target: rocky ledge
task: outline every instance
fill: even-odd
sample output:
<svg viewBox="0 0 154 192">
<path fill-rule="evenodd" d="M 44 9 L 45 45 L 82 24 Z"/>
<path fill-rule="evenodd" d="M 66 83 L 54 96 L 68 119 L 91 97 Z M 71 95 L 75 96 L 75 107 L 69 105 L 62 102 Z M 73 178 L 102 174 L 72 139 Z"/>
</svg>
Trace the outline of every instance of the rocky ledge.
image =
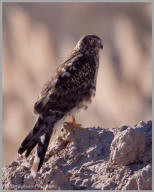
<svg viewBox="0 0 154 192">
<path fill-rule="evenodd" d="M 152 121 L 145 122 L 141 121 L 132 127 L 130 126 L 124 126 L 116 128 L 102 128 L 98 127 L 88 128 L 84 130 L 74 129 L 70 125 L 66 124 L 62 127 L 54 141 L 49 147 L 44 164 L 40 171 L 36 173 L 31 171 L 31 169 L 35 153 L 34 151 L 27 160 L 23 156 L 18 156 L 17 160 L 12 162 L 11 164 L 2 169 L 2 181 L 3 189 L 8 190 L 20 190 L 18 189 L 28 190 L 41 189 L 41 190 L 64 189 L 80 190 L 89 189 L 93 190 L 97 189 L 106 190 L 152 190 Z"/>
</svg>

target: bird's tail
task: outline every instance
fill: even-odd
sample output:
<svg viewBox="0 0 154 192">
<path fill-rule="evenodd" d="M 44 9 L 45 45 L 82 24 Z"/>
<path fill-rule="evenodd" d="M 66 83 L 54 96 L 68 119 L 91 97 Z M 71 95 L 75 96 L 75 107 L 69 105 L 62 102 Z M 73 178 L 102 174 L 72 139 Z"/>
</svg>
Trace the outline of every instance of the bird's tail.
<svg viewBox="0 0 154 192">
<path fill-rule="evenodd" d="M 34 160 L 32 169 L 35 171 L 39 171 L 42 166 L 42 165 L 44 161 L 45 156 L 50 140 L 51 135 L 53 130 L 47 130 L 40 138 L 38 142 L 38 145 L 36 153 Z"/>
<path fill-rule="evenodd" d="M 35 165 L 37 160 L 37 168 L 34 169 L 38 171 L 39 171 L 43 163 L 44 159 L 47 149 L 48 146 L 50 141 L 51 133 L 52 135 L 54 125 L 56 121 L 50 120 L 49 119 L 44 117 L 44 118 L 39 117 L 34 127 L 26 137 L 21 144 L 20 149 L 19 147 L 18 153 L 21 154 L 25 152 L 26 152 L 25 156 L 28 157 L 31 152 L 38 143 L 36 156 L 34 160 L 34 163 Z M 36 168 L 36 165 L 35 166 Z"/>
</svg>

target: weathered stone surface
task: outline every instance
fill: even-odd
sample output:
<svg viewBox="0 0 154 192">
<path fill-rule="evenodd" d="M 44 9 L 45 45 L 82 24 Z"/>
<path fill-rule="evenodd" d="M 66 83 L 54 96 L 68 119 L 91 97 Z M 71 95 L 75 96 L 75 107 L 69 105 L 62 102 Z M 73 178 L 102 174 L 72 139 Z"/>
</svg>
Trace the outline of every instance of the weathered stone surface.
<svg viewBox="0 0 154 192">
<path fill-rule="evenodd" d="M 127 165 L 131 163 L 138 162 L 142 162 L 150 160 L 152 157 L 151 158 L 152 152 L 152 147 L 151 149 L 152 143 L 152 122 L 148 120 L 147 124 L 143 122 L 139 122 L 136 126 L 132 127 L 128 127 L 125 129 L 121 129 L 121 131 L 116 134 L 110 148 L 111 149 L 110 160 L 112 163 L 122 165 Z"/>
<path fill-rule="evenodd" d="M 40 189 L 44 190 L 63 189 L 67 190 L 72 189 L 76 190 L 87 189 L 116 190 L 137 190 L 152 189 L 152 143 L 152 121 L 140 122 L 133 127 L 127 126 L 123 126 L 119 128 L 113 128 L 109 129 L 101 128 L 87 128 L 83 131 L 79 129 L 74 129 L 66 123 L 57 136 L 55 140 L 50 146 L 43 166 L 39 173 L 31 172 L 32 163 L 34 158 L 35 150 L 26 161 L 24 156 L 19 156 L 16 161 L 7 166 L 3 170 L 3 174 L 2 179 L 3 189 L 10 190 L 24 189 L 27 190 Z"/>
</svg>

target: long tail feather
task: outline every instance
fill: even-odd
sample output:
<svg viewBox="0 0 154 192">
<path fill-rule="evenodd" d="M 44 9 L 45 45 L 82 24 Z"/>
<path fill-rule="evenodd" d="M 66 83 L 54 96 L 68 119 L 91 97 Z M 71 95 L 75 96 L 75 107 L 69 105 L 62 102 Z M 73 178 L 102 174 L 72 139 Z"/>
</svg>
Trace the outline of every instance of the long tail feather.
<svg viewBox="0 0 154 192">
<path fill-rule="evenodd" d="M 25 152 L 27 149 L 26 156 L 27 158 L 28 156 L 32 150 L 36 145 L 38 142 L 41 135 L 44 131 L 44 127 L 46 123 L 45 121 L 44 121 L 39 117 L 34 127 L 26 137 L 21 144 L 20 149 L 19 147 L 18 153 L 21 154 Z"/>
<path fill-rule="evenodd" d="M 36 171 L 39 171 L 42 166 L 45 156 L 50 140 L 50 138 L 54 128 L 54 124 L 64 116 L 64 113 L 60 113 L 54 112 L 51 114 L 50 112 L 50 116 L 40 116 L 37 121 L 34 127 L 26 137 L 21 144 L 21 145 L 18 151 L 19 155 L 25 152 L 27 153 L 25 155 L 27 158 L 36 145 L 38 145 L 37 148 L 36 156 L 35 156 L 33 164 L 32 169 Z"/>
<path fill-rule="evenodd" d="M 44 135 L 42 135 L 38 143 L 37 151 L 37 155 L 35 156 L 34 163 L 34 164 L 38 163 L 38 166 L 37 171 L 39 171 L 42 166 L 42 165 L 44 161 L 45 155 L 50 141 L 51 133 L 52 135 L 52 130 L 48 130 Z M 36 159 L 38 160 L 35 161 L 35 159 Z"/>
</svg>

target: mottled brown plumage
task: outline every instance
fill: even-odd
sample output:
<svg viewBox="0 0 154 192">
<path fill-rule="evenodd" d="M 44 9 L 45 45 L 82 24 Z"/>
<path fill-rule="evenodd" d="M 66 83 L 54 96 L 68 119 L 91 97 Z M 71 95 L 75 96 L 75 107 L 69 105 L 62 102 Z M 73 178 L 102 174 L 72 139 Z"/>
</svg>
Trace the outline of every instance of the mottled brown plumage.
<svg viewBox="0 0 154 192">
<path fill-rule="evenodd" d="M 99 49 L 103 48 L 102 43 L 100 38 L 95 35 L 88 35 L 81 38 L 72 52 L 68 59 L 61 65 L 57 69 L 53 77 L 45 84 L 41 93 L 38 99 L 34 106 L 34 112 L 39 115 L 38 119 L 33 129 L 24 140 L 19 148 L 18 153 L 23 154 L 21 153 L 26 152 L 26 158 L 37 144 L 37 155 L 35 158 L 34 163 L 37 164 L 38 162 L 38 166 L 36 166 L 37 171 L 40 170 L 43 163 L 46 151 L 53 131 L 60 120 L 64 120 L 67 115 L 73 115 L 81 109 L 86 109 L 88 104 L 91 102 L 91 98 L 95 95 L 97 74 L 99 65 Z"/>
</svg>

